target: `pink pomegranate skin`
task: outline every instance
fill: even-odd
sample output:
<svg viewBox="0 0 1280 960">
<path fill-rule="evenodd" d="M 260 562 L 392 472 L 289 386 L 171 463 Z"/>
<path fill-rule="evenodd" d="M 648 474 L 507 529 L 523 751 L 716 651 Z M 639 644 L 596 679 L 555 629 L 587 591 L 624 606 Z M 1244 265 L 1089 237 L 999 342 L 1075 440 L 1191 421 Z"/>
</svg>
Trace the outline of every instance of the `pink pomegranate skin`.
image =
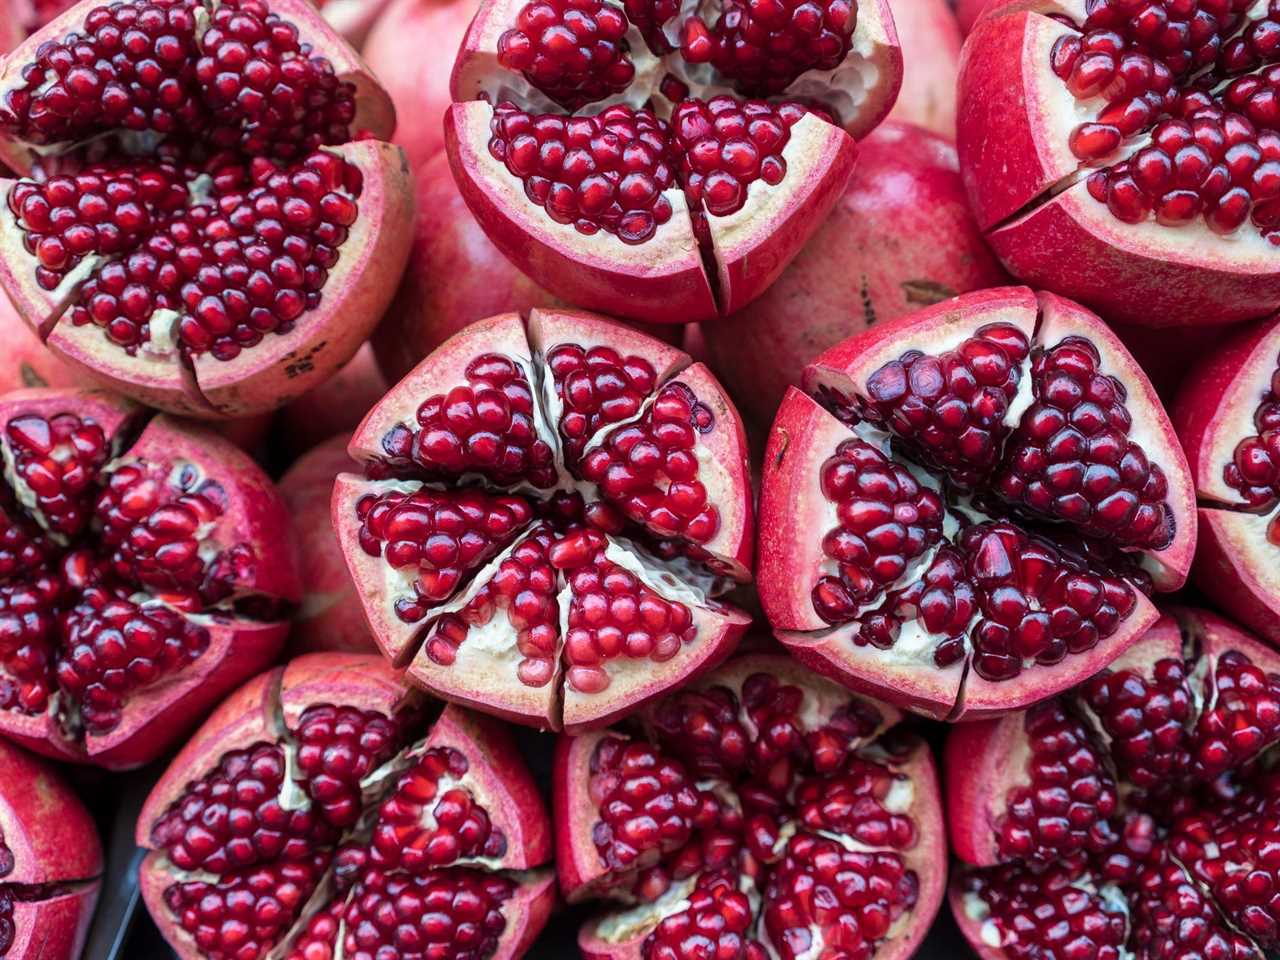
<svg viewBox="0 0 1280 960">
<path fill-rule="evenodd" d="M 80 384 L 84 377 L 49 350 L 22 320 L 5 294 L 0 293 L 0 339 L 6 346 L 5 360 L 0 365 L 0 393 L 35 387 L 72 387 Z"/>
<path fill-rule="evenodd" d="M 1192 573 L 1195 584 L 1224 609 L 1273 643 L 1280 645 L 1280 576 L 1277 572 L 1280 555 L 1280 531 L 1276 521 L 1276 497 L 1262 494 L 1251 504 L 1225 474 L 1248 438 L 1259 437 L 1257 418 L 1273 395 L 1277 368 L 1280 364 L 1280 320 L 1273 319 L 1246 326 L 1203 358 L 1186 377 L 1173 408 L 1174 420 L 1193 471 L 1199 502 L 1200 545 Z"/>
<path fill-rule="evenodd" d="M 73 960 L 80 956 L 100 891 L 103 859 L 98 832 L 85 806 L 50 765 L 0 740 L 0 899 L 5 900 L 4 917 L 0 924 L 0 955 L 9 960 Z"/>
<path fill-rule="evenodd" d="M 387 91 L 395 105 L 398 121 L 393 141 L 403 148 L 413 171 L 421 171 L 444 146 L 443 118 L 450 101 L 449 84 L 453 58 L 478 7 L 478 0 L 391 0 L 369 34 L 362 51 L 366 60 Z M 434 52 L 431 56 L 420 55 L 427 48 Z"/>
<path fill-rule="evenodd" d="M 327 652 L 374 652 L 375 647 L 330 519 L 330 500 L 335 477 L 354 466 L 347 453 L 349 434 L 338 434 L 302 455 L 280 479 L 280 492 L 290 512 L 299 543 L 300 575 L 304 588 L 303 596 L 292 626 L 288 648 L 295 654 Z"/>
<path fill-rule="evenodd" d="M 371 342 L 380 368 L 391 383 L 398 381 L 428 354 L 460 329 L 482 318 L 509 311 L 526 311 L 533 307 L 555 306 L 561 304 L 498 251 L 470 212 L 453 179 L 445 154 L 440 150 L 415 170 L 418 212 L 409 259 L 394 300 Z"/>
<path fill-rule="evenodd" d="M 760 299 L 728 318 L 699 325 L 706 352 L 755 428 L 763 431 L 771 420 L 787 386 L 798 384 L 805 364 L 827 348 L 874 325 L 966 292 L 1007 283 L 1007 276 L 987 246 L 970 213 L 959 176 L 955 148 L 939 136 L 913 125 L 888 121 L 860 143 L 860 158 L 850 184 L 821 228 L 773 286 Z"/>
<path fill-rule="evenodd" d="M 887 120 L 915 124 L 954 142 L 956 134 L 956 102 L 955 93 L 963 37 L 952 6 L 945 0 L 896 0 L 893 6 L 895 24 L 902 47 L 904 65 L 902 89 Z M 868 158 L 864 152 L 859 164 L 865 165 Z M 855 173 L 854 184 L 861 178 Z"/>
<path fill-rule="evenodd" d="M 279 412 L 272 427 L 275 440 L 291 455 L 300 455 L 335 435 L 352 431 L 378 399 L 386 393 L 388 383 L 379 368 L 371 346 L 366 343 L 331 379 L 291 403 Z"/>
</svg>

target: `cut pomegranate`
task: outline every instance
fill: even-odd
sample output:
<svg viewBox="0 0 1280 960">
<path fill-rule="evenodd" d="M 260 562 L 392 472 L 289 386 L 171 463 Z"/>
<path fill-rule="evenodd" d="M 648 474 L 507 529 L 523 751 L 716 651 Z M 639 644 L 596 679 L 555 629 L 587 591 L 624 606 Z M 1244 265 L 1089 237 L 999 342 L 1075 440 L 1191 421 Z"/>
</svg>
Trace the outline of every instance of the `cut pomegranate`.
<svg viewBox="0 0 1280 960">
<path fill-rule="evenodd" d="M 536 311 L 502 315 L 467 327 L 420 364 L 367 416 L 348 448 L 366 476 L 340 475 L 333 494 L 333 522 L 375 640 L 388 657 L 431 693 L 521 722 L 554 729 L 599 726 L 724 659 L 750 622 L 747 615 L 712 598 L 735 582 L 749 580 L 754 526 L 744 435 L 735 410 L 708 370 L 671 346 L 589 313 Z"/>
<path fill-rule="evenodd" d="M 329 653 L 301 657 L 250 681 L 214 712 L 153 789 L 138 820 L 137 843 L 150 850 L 141 868 L 141 888 L 151 916 L 182 960 L 276 956 L 304 960 L 320 957 L 520 957 L 544 925 L 554 901 L 554 879 L 544 865 L 551 855 L 550 822 L 543 802 L 511 736 L 497 723 L 454 707 L 432 708 L 377 656 Z"/>
<path fill-rule="evenodd" d="M 1010 272 L 1023 281 L 1081 301 L 1110 319 L 1158 327 L 1218 324 L 1255 318 L 1280 308 L 1280 116 L 1275 105 L 1280 83 L 1280 11 L 1267 0 L 1216 2 L 1157 0 L 1153 3 L 1075 1 L 1068 3 L 991 3 L 965 43 L 959 86 L 958 145 L 965 178 L 979 222 Z"/>
<path fill-rule="evenodd" d="M 864 329 L 963 293 L 1008 283 L 1008 278 L 987 246 L 967 204 L 953 145 L 914 126 L 889 120 L 860 143 L 858 165 L 846 191 L 820 229 L 767 292 L 727 322 L 700 325 L 710 361 L 753 426 L 766 433 L 788 385 L 799 385 L 804 366 L 822 351 Z"/>
<path fill-rule="evenodd" d="M 950 895 L 956 920 L 982 958 L 1065 960 L 1076 957 L 1203 958 L 1258 960 L 1280 946 L 1280 901 L 1273 898 L 1280 876 L 1273 849 L 1280 826 L 1280 781 L 1270 772 L 1280 734 L 1280 654 L 1224 621 L 1203 611 L 1179 610 L 1165 616 L 1119 659 L 1072 693 L 1013 715 L 953 728 L 946 746 L 947 802 L 953 849 L 969 867 L 958 873 Z"/>
<path fill-rule="evenodd" d="M 180 739 L 220 696 L 275 659 L 288 632 L 287 610 L 300 596 L 287 510 L 269 480 L 245 454 L 218 436 L 163 416 L 149 420 L 140 408 L 106 394 L 32 389 L 0 396 L 0 451 L 5 469 L 0 484 L 0 733 L 48 756 L 119 768 L 151 761 Z"/>
<path fill-rule="evenodd" d="M 92 818 L 76 796 L 47 764 L 0 740 L 0 956 L 8 960 L 75 960 L 80 957 L 100 888 L 103 865 L 101 845 Z"/>
<path fill-rule="evenodd" d="M 945 843 L 933 757 L 922 740 L 891 729 L 901 716 L 893 707 L 857 697 L 780 656 L 754 655 L 732 661 L 689 687 L 650 705 L 626 726 L 560 739 L 553 778 L 553 810 L 557 826 L 557 867 L 562 891 L 570 902 L 602 897 L 622 904 L 580 930 L 582 956 L 596 960 L 692 960 L 703 957 L 755 960 L 813 957 L 909 958 L 918 947 L 941 904 L 945 872 Z"/>
<path fill-rule="evenodd" d="M 12 50 L 33 33 L 62 13 L 72 5 L 75 0 L 3 0 L 0 4 L 0 56 Z"/>
<path fill-rule="evenodd" d="M 1280 565 L 1280 371 L 1280 320 L 1256 323 L 1213 349 L 1186 377 L 1174 407 L 1174 420 L 1191 465 L 1199 501 L 1200 545 L 1192 575 L 1196 586 L 1274 644 L 1280 644 Z"/>
<path fill-rule="evenodd" d="M 1018 287 L 969 294 L 867 331 L 825 352 L 804 371 L 804 392 L 791 388 L 777 416 L 766 453 L 761 500 L 760 597 L 774 632 L 803 663 L 864 692 L 935 717 L 979 716 L 1025 707 L 1089 677 L 1136 640 L 1157 616 L 1145 593 L 1182 585 L 1195 550 L 1194 504 L 1189 471 L 1167 416 L 1141 370 L 1101 320 L 1072 302 Z"/>
<path fill-rule="evenodd" d="M 570 303 L 652 323 L 686 323 L 736 311 L 766 290 L 826 216 L 851 176 L 856 143 L 889 112 L 901 81 L 902 60 L 888 7 L 881 0 L 677 5 L 628 0 L 625 5 L 604 0 L 485 0 L 464 39 L 452 80 L 453 105 L 446 118 L 446 146 L 462 195 L 496 246 L 520 268 Z"/>
<path fill-rule="evenodd" d="M 59 356 L 128 395 L 165 409 L 209 419 L 271 410 L 323 381 L 350 359 L 384 310 L 409 250 L 413 198 L 403 155 L 384 141 L 395 125 L 391 104 L 354 54 L 307 3 L 296 0 L 242 0 L 214 5 L 198 0 L 138 0 L 103 6 L 86 0 L 44 27 L 0 63 L 0 159 L 23 178 L 0 181 L 5 229 L 0 279 L 23 317 Z"/>
</svg>

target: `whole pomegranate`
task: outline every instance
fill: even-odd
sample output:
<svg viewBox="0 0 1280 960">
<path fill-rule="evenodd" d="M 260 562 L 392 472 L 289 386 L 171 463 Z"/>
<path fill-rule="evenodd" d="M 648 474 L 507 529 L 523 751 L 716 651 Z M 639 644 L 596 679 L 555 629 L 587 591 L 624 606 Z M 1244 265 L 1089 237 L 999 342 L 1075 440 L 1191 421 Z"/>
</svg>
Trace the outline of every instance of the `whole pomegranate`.
<svg viewBox="0 0 1280 960">
<path fill-rule="evenodd" d="M 358 50 L 362 49 L 372 29 L 384 14 L 388 6 L 388 0 L 314 0 L 315 4 L 320 10 L 325 20 L 345 39 Z"/>
<path fill-rule="evenodd" d="M 1002 1 L 989 5 L 964 44 L 959 86 L 958 145 L 962 169 L 978 222 L 1011 273 L 1023 281 L 1081 301 L 1109 319 L 1158 327 L 1220 324 L 1260 317 L 1280 307 L 1280 115 L 1275 106 L 1280 90 L 1280 8 L 1266 0 L 1173 0 L 1052 3 Z"/>
<path fill-rule="evenodd" d="M 922 740 L 893 728 L 901 716 L 893 707 L 857 697 L 780 656 L 760 654 L 733 660 L 707 677 L 646 707 L 626 725 L 559 740 L 553 777 L 553 812 L 557 828 L 557 869 L 563 894 L 571 902 L 600 898 L 616 901 L 610 912 L 580 930 L 580 952 L 591 960 L 754 960 L 828 957 L 906 960 L 918 947 L 940 907 L 946 875 L 944 827 L 932 755 Z"/>
<path fill-rule="evenodd" d="M 830 216 L 774 285 L 757 300 L 729 318 L 700 325 L 706 353 L 745 415 L 763 431 L 769 426 L 788 385 L 798 385 L 805 364 L 829 347 L 867 328 L 965 292 L 1007 283 L 1008 279 L 977 228 L 965 200 L 954 147 L 940 137 L 909 124 L 885 122 L 861 143 L 857 170 Z"/>
<path fill-rule="evenodd" d="M 555 299 L 507 260 L 490 241 L 462 199 L 443 153 L 437 153 L 429 162 L 414 171 L 417 188 L 417 218 L 409 260 L 394 299 L 372 340 L 379 367 L 391 382 L 398 381 L 453 334 L 479 320 L 507 311 L 526 311 L 535 306 L 557 305 Z"/>
<path fill-rule="evenodd" d="M 375 648 L 355 587 L 342 555 L 341 547 L 330 518 L 330 507 L 335 477 L 355 467 L 347 452 L 350 434 L 339 434 L 309 451 L 297 460 L 280 480 L 279 490 L 289 510 L 299 543 L 299 569 L 304 593 L 294 619 L 289 648 L 296 653 L 331 651 L 373 652 Z"/>
<path fill-rule="evenodd" d="M 1191 609 L 1167 614 L 1126 654 L 1071 693 L 1006 717 L 954 727 L 946 747 L 947 806 L 954 851 L 970 867 L 957 872 L 951 886 L 951 908 L 962 930 L 983 960 L 1097 958 L 1262 960 L 1280 947 L 1280 880 L 1275 852 L 1280 833 L 1280 781 L 1272 770 L 1273 746 L 1280 737 L 1280 654 L 1215 616 Z"/>
<path fill-rule="evenodd" d="M 150 850 L 140 868 L 140 886 L 150 914 L 181 960 L 280 960 L 419 958 L 519 958 L 542 929 L 554 900 L 554 878 L 543 865 L 551 856 L 550 822 L 540 795 L 510 735 L 498 723 L 454 707 L 431 707 L 376 656 L 328 653 L 301 657 L 252 680 L 220 706 L 171 764 L 149 796 L 137 823 L 137 844 Z"/>
<path fill-rule="evenodd" d="M 5 355 L 0 364 L 0 393 L 31 387 L 75 387 L 83 378 L 75 368 L 60 359 L 42 343 L 38 335 L 25 324 L 5 295 L 0 291 L 0 341 L 5 345 Z"/>
<path fill-rule="evenodd" d="M 732 650 L 751 618 L 713 597 L 750 576 L 754 523 L 745 441 L 737 413 L 708 369 L 673 347 L 614 322 L 583 312 L 533 310 L 526 320 L 513 312 L 473 324 L 444 343 L 398 384 L 357 429 L 348 451 L 366 470 L 339 476 L 333 492 L 333 522 L 376 643 L 410 680 L 439 696 L 526 724 L 569 731 L 602 725 L 716 664 Z"/>
<path fill-rule="evenodd" d="M 454 58 L 478 5 L 478 0 L 392 0 L 383 10 L 365 42 L 363 53 L 373 72 L 380 80 L 395 105 L 398 119 L 394 142 L 402 146 L 413 170 L 418 172 L 443 149 L 443 118 L 451 101 L 449 87 Z"/>
<path fill-rule="evenodd" d="M 951 3 L 946 0 L 892 0 L 892 11 L 904 61 L 902 87 L 889 119 L 918 125 L 951 141 L 956 137 L 956 89 L 963 38 Z M 860 166 L 866 162 L 865 153 L 859 162 Z"/>
<path fill-rule="evenodd" d="M 47 764 L 0 740 L 0 956 L 7 960 L 78 960 L 100 890 L 103 865 L 101 846 L 96 828 L 83 804 Z"/>
<path fill-rule="evenodd" d="M 781 404 L 766 450 L 760 507 L 759 598 L 776 635 L 800 661 L 857 689 L 936 718 L 972 718 L 1027 707 L 1094 674 L 1135 642 L 1158 616 L 1146 593 L 1182 586 L 1195 552 L 1194 498 L 1189 470 L 1168 417 L 1144 374 L 1106 325 L 1082 307 L 1055 296 L 1014 287 L 971 293 L 872 328 L 817 357 Z"/>
<path fill-rule="evenodd" d="M 290 629 L 283 615 L 301 596 L 287 511 L 268 478 L 241 450 L 214 433 L 164 416 L 154 417 L 123 399 L 104 393 L 31 389 L 0 396 L 0 716 L 0 734 L 49 756 L 121 769 L 151 761 L 177 742 L 226 692 L 274 660 Z"/>
<path fill-rule="evenodd" d="M 387 391 L 387 380 L 380 371 L 371 346 L 365 343 L 347 364 L 325 383 L 296 399 L 280 411 L 273 424 L 274 439 L 287 454 L 296 456 L 339 434 L 350 434 L 373 406 Z"/>
<path fill-rule="evenodd" d="M 825 218 L 850 178 L 857 144 L 890 111 L 901 81 L 902 61 L 889 10 L 883 0 L 832 0 L 677 4 L 668 0 L 483 0 L 463 42 L 450 85 L 453 99 L 445 124 L 446 149 L 464 198 L 499 250 L 552 293 L 576 305 L 650 323 L 686 323 L 734 312 L 767 289 Z"/>
<path fill-rule="evenodd" d="M 413 214 L 408 169 L 400 149 L 383 142 L 395 126 L 392 104 L 351 49 L 304 0 L 125 0 L 109 5 L 86 0 L 55 19 L 0 61 L 0 162 L 21 173 L 21 179 L 0 182 L 6 238 L 0 246 L 0 280 L 19 312 L 61 358 L 124 393 L 161 409 L 207 418 L 242 416 L 278 407 L 325 380 L 354 354 L 383 313 L 408 253 Z"/>
<path fill-rule="evenodd" d="M 1187 377 L 1174 407 L 1174 422 L 1185 448 L 1200 502 L 1199 515 L 1200 546 L 1192 573 L 1195 584 L 1226 610 L 1274 644 L 1280 645 L 1280 478 L 1280 322 L 1279 318 L 1251 325 L 1204 355 L 1204 360 Z"/>
</svg>

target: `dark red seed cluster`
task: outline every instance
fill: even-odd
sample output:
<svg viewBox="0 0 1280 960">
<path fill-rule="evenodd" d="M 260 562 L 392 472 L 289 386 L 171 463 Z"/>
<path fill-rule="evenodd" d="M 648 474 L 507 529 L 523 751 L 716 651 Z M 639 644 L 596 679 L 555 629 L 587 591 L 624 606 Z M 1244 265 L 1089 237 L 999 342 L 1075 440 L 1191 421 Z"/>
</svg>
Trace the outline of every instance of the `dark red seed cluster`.
<svg viewBox="0 0 1280 960">
<path fill-rule="evenodd" d="M 506 69 L 523 73 L 530 82 L 557 103 L 571 111 L 626 90 L 636 74 L 625 38 L 629 25 L 623 10 L 605 0 L 537 0 L 523 7 L 517 15 L 514 26 L 498 38 L 498 62 Z"/>
<path fill-rule="evenodd" d="M 357 169 L 318 147 L 350 141 L 356 101 L 353 87 L 339 82 L 330 64 L 299 39 L 297 28 L 256 0 L 234 0 L 208 12 L 194 0 L 114 2 L 89 11 L 80 32 L 45 42 L 0 106 L 0 126 L 33 143 L 83 142 L 124 131 L 164 137 L 152 157 L 84 163 L 71 157 L 65 175 L 19 182 L 8 196 L 40 287 L 55 291 L 88 256 L 102 259 L 80 284 L 67 314 L 77 326 L 95 325 L 126 352 L 173 349 L 229 361 L 271 333 L 288 333 L 307 310 L 315 308 L 357 214 L 362 181 Z"/>
<path fill-rule="evenodd" d="M 678 693 L 661 702 L 649 717 L 651 742 L 611 733 L 600 740 L 591 759 L 589 793 L 599 815 L 591 833 L 612 889 L 623 888 L 644 903 L 660 899 L 676 884 L 689 884 L 677 908 L 663 915 L 640 949 L 645 960 L 714 956 L 744 960 L 763 960 L 765 939 L 784 958 L 812 955 L 820 943 L 831 956 L 870 957 L 881 946 L 895 921 L 915 905 L 920 881 L 903 855 L 916 841 L 918 831 L 911 815 L 888 801 L 903 775 L 887 765 L 885 755 L 863 757 L 852 748 L 877 730 L 878 718 L 859 709 L 839 711 L 821 725 L 807 726 L 805 692 L 764 673 L 746 679 L 739 693 L 722 686 Z"/>
<path fill-rule="evenodd" d="M 214 545 L 210 532 L 224 511 L 225 497 L 219 485 L 192 466 L 177 471 L 133 457 L 109 463 L 115 452 L 100 424 L 68 412 L 54 416 L 18 415 L 5 424 L 1 440 L 12 457 L 15 490 L 4 484 L 0 494 L 0 708 L 36 715 L 49 709 L 56 691 L 70 727 L 101 735 L 119 727 L 130 693 L 156 683 L 199 658 L 211 642 L 208 628 L 189 616 L 227 598 L 255 558 L 247 544 Z"/>
<path fill-rule="evenodd" d="M 624 356 L 611 347 L 598 345 L 587 349 L 575 344 L 560 344 L 549 353 L 546 360 L 564 409 L 560 417 L 559 428 L 567 462 L 572 466 L 578 462 L 589 439 L 604 427 L 632 419 L 639 414 L 644 403 L 657 387 L 656 372 L 647 360 L 636 356 Z"/>
<path fill-rule="evenodd" d="M 1244 0 L 1197 0 L 1193 2 L 1106 0 L 1090 5 L 1078 32 L 1061 36 L 1052 51 L 1051 66 L 1077 100 L 1104 99 L 1095 117 L 1077 126 L 1069 136 L 1070 149 L 1083 161 L 1094 163 L 1112 158 L 1125 142 L 1140 135 L 1147 142 L 1131 156 L 1091 175 L 1088 191 L 1123 222 L 1136 223 L 1151 219 L 1173 227 L 1202 219 L 1214 231 L 1228 235 L 1248 225 L 1273 242 L 1280 242 L 1280 27 L 1280 4 L 1272 2 L 1256 16 Z"/>
<path fill-rule="evenodd" d="M 1270 507 L 1280 498 L 1280 364 L 1272 374 L 1270 385 L 1264 393 L 1254 414 L 1254 426 L 1257 433 L 1246 437 L 1237 444 L 1231 460 L 1224 468 L 1224 479 L 1227 485 L 1239 492 L 1246 505 L 1253 508 Z M 1269 528 L 1269 537 L 1273 542 L 1280 543 L 1280 523 L 1273 521 Z"/>
</svg>

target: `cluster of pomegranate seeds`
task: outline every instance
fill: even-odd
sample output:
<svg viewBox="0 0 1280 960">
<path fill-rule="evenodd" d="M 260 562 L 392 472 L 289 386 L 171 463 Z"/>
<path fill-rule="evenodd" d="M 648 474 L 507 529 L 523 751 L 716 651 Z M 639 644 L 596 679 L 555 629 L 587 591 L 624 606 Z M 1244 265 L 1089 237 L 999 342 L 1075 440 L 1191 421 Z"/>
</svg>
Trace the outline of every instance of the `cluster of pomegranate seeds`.
<svg viewBox="0 0 1280 960">
<path fill-rule="evenodd" d="M 896 921 L 916 905 L 920 881 L 905 857 L 919 836 L 909 805 L 910 786 L 894 763 L 900 755 L 895 746 L 863 754 L 859 749 L 884 721 L 870 709 L 836 708 L 813 720 L 810 693 L 766 673 L 749 673 L 736 690 L 719 684 L 671 695 L 646 714 L 643 726 L 651 741 L 611 732 L 599 739 L 591 755 L 588 791 L 597 818 L 590 833 L 609 882 L 597 890 L 663 904 L 639 953 L 646 960 L 710 956 L 757 960 L 775 953 L 793 959 L 808 955 L 870 957 L 890 935 Z M 683 894 L 670 906 L 672 888 Z"/>
<path fill-rule="evenodd" d="M 1240 0 L 1156 0 L 1104 0 L 1089 5 L 1085 21 L 1055 43 L 1050 66 L 1077 100 L 1103 99 L 1094 117 L 1071 131 L 1068 146 L 1080 160 L 1093 164 L 1112 158 L 1124 143 L 1141 145 L 1130 157 L 1090 175 L 1087 189 L 1120 220 L 1135 224 L 1152 218 L 1171 227 L 1201 220 L 1217 233 L 1230 234 L 1248 225 L 1273 243 L 1280 243 L 1280 113 L 1275 108 L 1280 85 L 1280 9 L 1275 2 L 1259 6 Z"/>
<path fill-rule="evenodd" d="M 1027 781 L 1009 792 L 1005 819 L 997 826 L 1001 858 L 1045 861 L 1103 849 L 1114 840 L 1109 821 L 1118 809 L 1117 791 L 1103 751 L 1097 747 L 1084 723 L 1057 700 L 1027 710 L 1025 719 L 1027 738 L 1032 752 L 1026 764 Z"/>
<path fill-rule="evenodd" d="M 657 374 L 650 362 L 639 356 L 624 356 L 611 347 L 599 345 L 586 349 L 576 344 L 559 344 L 547 355 L 546 364 L 552 375 L 558 396 L 565 407 L 560 417 L 559 430 L 567 462 L 572 466 L 577 464 L 589 440 L 604 427 L 632 419 L 639 414 L 644 403 L 657 387 Z"/>
<path fill-rule="evenodd" d="M 515 879 L 464 867 L 467 863 L 506 855 L 507 839 L 490 821 L 466 757 L 456 748 L 414 745 L 420 713 L 410 706 L 392 716 L 348 705 L 317 703 L 304 709 L 289 737 L 225 753 L 213 771 L 190 783 L 152 828 L 151 840 L 176 869 L 201 875 L 177 879 L 164 890 L 164 901 L 204 957 L 256 960 L 279 948 L 327 872 L 334 876 L 331 895 L 281 955 L 302 960 L 335 954 L 379 960 L 385 956 L 485 957 L 507 926 L 501 907 L 516 891 Z"/>
<path fill-rule="evenodd" d="M 116 134 L 159 138 L 151 157 L 93 162 L 70 156 L 66 175 L 18 182 L 7 198 L 42 289 L 54 291 L 73 278 L 78 285 L 66 315 L 78 326 L 94 325 L 127 354 L 178 347 L 186 354 L 231 360 L 269 335 L 289 333 L 305 311 L 316 307 L 357 215 L 363 177 L 355 167 L 319 147 L 349 142 L 355 114 L 355 88 L 339 80 L 330 63 L 299 38 L 297 28 L 257 0 L 232 0 L 208 11 L 198 0 L 145 0 L 107 4 L 88 11 L 81 30 L 44 43 L 0 106 L 0 129 L 35 144 L 78 143 Z M 96 258 L 86 277 L 72 274 L 85 258 Z"/>
<path fill-rule="evenodd" d="M 502 34 L 498 41 L 498 62 L 506 69 L 523 73 L 529 81 L 557 103 L 571 111 L 624 91 L 635 76 L 635 68 L 629 57 L 629 48 L 625 38 L 629 24 L 621 8 L 603 0 L 537 0 L 522 7 L 513 27 Z"/>
<path fill-rule="evenodd" d="M 649 111 L 616 104 L 593 116 L 532 115 L 505 101 L 496 106 L 491 124 L 490 153 L 523 182 L 526 195 L 558 223 L 573 224 L 577 231 L 588 236 L 604 230 L 627 244 L 641 244 L 654 236 L 658 227 L 671 219 L 673 207 L 664 193 L 674 183 L 675 167 L 668 125 Z"/>
<path fill-rule="evenodd" d="M 1247 506 L 1254 508 L 1272 507 L 1280 497 L 1280 361 L 1268 387 L 1263 394 L 1254 415 L 1255 434 L 1246 437 L 1237 444 L 1231 460 L 1224 469 L 1225 482 L 1240 494 Z M 1272 542 L 1280 544 L 1280 523 L 1273 520 L 1267 531 Z"/>
<path fill-rule="evenodd" d="M 38 715 L 52 708 L 55 691 L 64 694 L 58 706 L 70 728 L 99 736 L 119 727 L 130 693 L 157 683 L 198 659 L 210 646 L 208 627 L 191 617 L 230 597 L 255 562 L 251 546 L 242 543 L 215 545 L 217 525 L 227 505 L 220 484 L 191 463 L 177 468 L 130 457 L 110 460 L 118 451 L 97 421 L 74 413 L 13 415 L 4 425 L 0 439 L 13 461 L 0 497 L 0 708 Z"/>
<path fill-rule="evenodd" d="M 699 16 L 692 16 L 684 23 L 680 40 L 680 55 L 690 63 L 709 63 L 739 91 L 750 96 L 773 96 L 783 93 L 798 77 L 811 70 L 831 71 L 839 67 L 850 50 L 857 17 L 857 5 L 847 0 L 730 0 L 721 7 L 715 26 L 710 26 Z"/>
<path fill-rule="evenodd" d="M 1224 960 L 1257 960 L 1257 948 L 1249 939 L 1225 922 L 1208 897 L 1187 875 L 1182 865 L 1167 860 L 1161 864 L 1147 868 L 1139 879 L 1134 896 L 1132 941 L 1138 956 L 1164 957 L 1212 957 Z"/>
</svg>

